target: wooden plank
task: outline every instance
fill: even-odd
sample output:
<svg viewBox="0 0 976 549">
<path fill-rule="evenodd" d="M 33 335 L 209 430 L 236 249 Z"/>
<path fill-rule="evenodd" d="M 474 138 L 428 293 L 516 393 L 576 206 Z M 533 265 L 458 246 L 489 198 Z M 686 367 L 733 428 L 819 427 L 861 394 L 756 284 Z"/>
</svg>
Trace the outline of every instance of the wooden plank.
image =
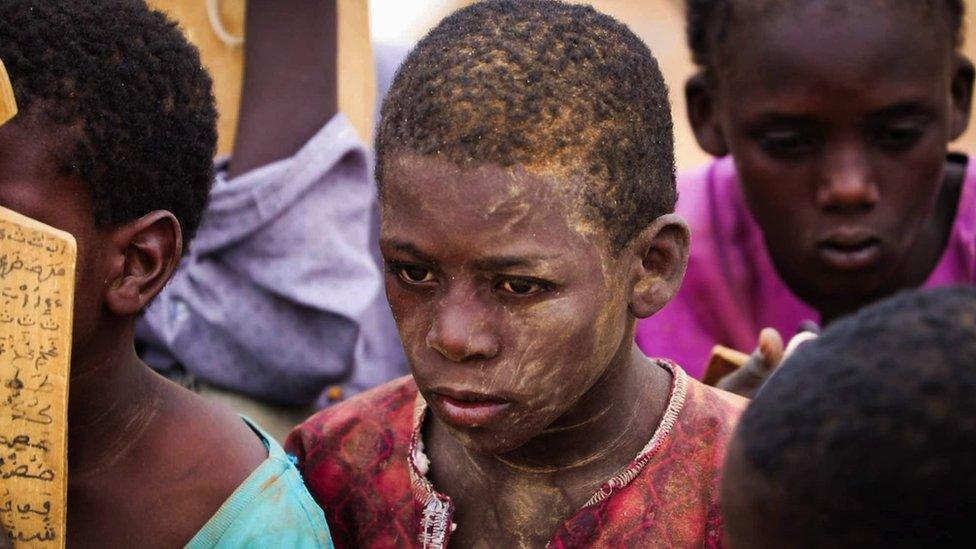
<svg viewBox="0 0 976 549">
<path fill-rule="evenodd" d="M 719 380 L 742 367 L 748 360 L 750 355 L 738 351 L 721 345 L 714 346 L 704 375 L 702 379 L 703 383 L 710 386 L 715 386 Z"/>
<path fill-rule="evenodd" d="M 13 118 L 17 114 L 18 110 L 14 94 L 7 71 L 2 61 L 0 61 L 0 125 L 4 124 Z"/>
<path fill-rule="evenodd" d="M 67 404 L 72 330 L 76 251 L 76 243 L 71 235 L 0 207 L 0 520 L 16 547 L 65 548 L 67 479 Z"/>
<path fill-rule="evenodd" d="M 345 114 L 359 133 L 361 138 L 371 147 L 377 94 L 376 71 L 371 40 L 369 17 L 369 8 L 367 0 L 338 0 L 337 8 L 338 30 L 337 39 L 338 103 L 339 111 Z"/>
</svg>

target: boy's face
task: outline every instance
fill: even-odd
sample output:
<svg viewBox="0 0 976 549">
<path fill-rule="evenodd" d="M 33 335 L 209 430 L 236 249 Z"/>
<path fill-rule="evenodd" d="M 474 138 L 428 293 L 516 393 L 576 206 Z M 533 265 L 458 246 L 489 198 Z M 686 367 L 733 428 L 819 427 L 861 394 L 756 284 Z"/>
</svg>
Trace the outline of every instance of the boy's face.
<svg viewBox="0 0 976 549">
<path fill-rule="evenodd" d="M 417 385 L 435 414 L 464 446 L 498 454 L 520 447 L 562 417 L 601 376 L 618 355 L 630 353 L 633 319 L 628 310 L 626 275 L 610 254 L 604 230 L 582 221 L 571 199 L 559 191 L 559 185 L 525 171 L 488 166 L 464 171 L 447 162 L 426 157 L 402 156 L 389 163 L 384 178 L 381 247 L 387 265 L 386 290 Z"/>
<path fill-rule="evenodd" d="M 798 296 L 821 310 L 835 308 L 832 302 L 860 304 L 900 289 L 918 268 L 911 263 L 926 255 L 913 248 L 922 230 L 931 228 L 933 209 L 944 178 L 947 143 L 965 129 L 971 85 L 937 13 L 920 20 L 913 10 L 866 8 L 838 14 L 825 2 L 804 2 L 755 19 L 748 28 L 736 22 L 722 50 L 711 119 L 697 128 L 701 142 L 704 128 L 711 128 L 711 153 L 733 153 L 748 206 L 763 230 L 769 252 L 778 272 Z"/>
<path fill-rule="evenodd" d="M 74 344 L 76 351 L 85 343 L 99 314 L 103 274 L 96 255 L 105 234 L 95 227 L 90 191 L 83 182 L 62 172 L 53 151 L 64 146 L 52 134 L 33 126 L 30 121 L 19 118 L 0 127 L 0 205 L 48 225 L 72 234 L 78 243 L 74 313 Z"/>
</svg>

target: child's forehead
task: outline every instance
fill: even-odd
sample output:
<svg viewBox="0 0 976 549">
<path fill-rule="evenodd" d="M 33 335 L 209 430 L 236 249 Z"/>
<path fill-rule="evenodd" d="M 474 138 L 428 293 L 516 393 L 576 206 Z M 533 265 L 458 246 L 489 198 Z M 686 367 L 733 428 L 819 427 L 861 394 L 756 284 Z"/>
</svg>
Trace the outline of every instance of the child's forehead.
<svg viewBox="0 0 976 549">
<path fill-rule="evenodd" d="M 723 63 L 735 59 L 736 49 L 744 44 L 776 42 L 780 48 L 792 43 L 819 40 L 829 34 L 833 40 L 843 39 L 853 41 L 866 33 L 899 31 L 902 36 L 912 32 L 914 42 L 901 45 L 906 49 L 916 46 L 918 40 L 932 41 L 945 46 L 950 53 L 954 46 L 950 17 L 946 14 L 943 0 L 867 0 L 860 2 L 845 0 L 733 0 L 730 25 L 725 34 L 726 42 Z M 774 34 L 768 33 L 770 29 L 778 31 Z"/>
<path fill-rule="evenodd" d="M 503 166 L 492 164 L 465 167 L 434 157 L 411 155 L 400 155 L 387 166 L 383 176 L 382 211 L 384 226 L 422 224 L 432 227 L 439 225 L 460 227 L 469 224 L 486 232 L 504 233 L 511 236 L 531 237 L 541 232 L 549 233 L 567 231 L 586 237 L 596 234 L 598 227 L 589 220 L 581 187 L 544 173 L 537 173 L 522 166 Z"/>
<path fill-rule="evenodd" d="M 547 209 L 560 208 L 568 215 L 575 205 L 575 198 L 580 195 L 582 186 L 550 172 L 517 164 L 508 166 L 492 163 L 462 165 L 433 156 L 425 156 L 410 154 L 400 154 L 387 166 L 383 179 L 383 196 L 397 194 L 401 200 L 383 200 L 384 206 L 400 207 L 404 198 L 416 202 L 413 206 L 432 203 L 454 202 L 456 208 L 477 210 L 487 215 L 500 212 L 542 207 Z"/>
<path fill-rule="evenodd" d="M 718 71 L 725 78 L 738 75 L 750 81 L 762 75 L 764 68 L 774 82 L 761 84 L 770 88 L 781 88 L 808 69 L 834 75 L 834 80 L 845 79 L 845 71 L 853 74 L 852 84 L 869 71 L 876 73 L 872 77 L 897 77 L 901 79 L 919 76 L 929 78 L 933 69 L 947 68 L 952 57 L 953 42 L 942 22 L 945 17 L 920 16 L 919 9 L 896 8 L 901 2 L 885 0 L 865 4 L 892 8 L 846 7 L 835 8 L 833 0 L 822 2 L 785 2 L 773 8 L 763 9 L 762 3 L 744 2 L 749 8 L 733 17 L 738 21 L 727 33 Z"/>
</svg>

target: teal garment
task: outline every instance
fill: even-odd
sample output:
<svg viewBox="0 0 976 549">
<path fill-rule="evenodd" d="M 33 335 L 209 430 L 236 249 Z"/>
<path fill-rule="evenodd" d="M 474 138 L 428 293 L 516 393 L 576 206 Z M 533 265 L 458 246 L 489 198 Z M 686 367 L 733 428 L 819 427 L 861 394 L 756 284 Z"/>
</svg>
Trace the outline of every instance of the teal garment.
<svg viewBox="0 0 976 549">
<path fill-rule="evenodd" d="M 248 419 L 243 418 L 261 439 L 268 451 L 268 457 L 235 491 L 187 545 L 187 549 L 233 548 L 279 548 L 283 549 L 334 548 L 325 516 L 306 489 L 298 471 L 281 446 Z"/>
</svg>

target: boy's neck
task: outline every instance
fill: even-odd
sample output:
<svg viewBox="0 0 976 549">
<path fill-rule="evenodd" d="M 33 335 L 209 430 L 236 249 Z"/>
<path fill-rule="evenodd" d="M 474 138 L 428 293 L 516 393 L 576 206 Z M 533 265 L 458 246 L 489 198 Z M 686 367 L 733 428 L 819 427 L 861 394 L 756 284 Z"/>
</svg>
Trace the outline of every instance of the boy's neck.
<svg viewBox="0 0 976 549">
<path fill-rule="evenodd" d="M 654 365 L 632 344 L 626 344 L 604 376 L 581 398 L 579 403 L 546 431 L 515 451 L 502 455 L 486 454 L 470 450 L 459 444 L 433 416 L 426 436 L 432 461 L 430 477 L 436 488 L 452 498 L 456 506 L 455 522 L 466 526 L 455 534 L 459 544 L 499 546 L 542 546 L 561 523 L 584 505 L 602 484 L 634 460 L 653 435 L 668 404 L 672 379 L 667 371 Z"/>
<path fill-rule="evenodd" d="M 75 348 L 69 392 L 68 421 L 69 479 L 79 479 L 104 469 L 119 461 L 140 439 L 161 408 L 163 389 L 161 381 L 139 358 L 135 352 L 133 336 L 134 329 L 131 321 L 120 321 L 110 326 L 103 327 L 87 338 L 89 343 L 81 348 Z"/>
<path fill-rule="evenodd" d="M 664 370 L 652 364 L 634 345 L 625 349 L 606 373 L 580 400 L 577 405 L 544 432 L 518 449 L 503 456 L 492 456 L 493 459 L 517 471 L 554 469 L 567 470 L 611 462 L 620 462 L 621 466 L 631 461 L 647 443 L 665 410 L 670 392 L 671 376 Z"/>
<path fill-rule="evenodd" d="M 539 480 L 540 476 L 550 476 L 561 484 L 578 485 L 600 484 L 634 459 L 651 438 L 667 406 L 672 379 L 666 370 L 656 366 L 634 346 L 628 346 L 620 352 L 607 372 L 580 400 L 577 405 L 544 432 L 516 450 L 503 455 L 484 454 L 466 449 L 449 436 L 434 417 L 433 431 L 439 431 L 444 436 L 433 435 L 434 444 L 443 440 L 457 452 L 463 453 L 472 464 L 500 484 L 507 478 L 514 482 L 527 475 Z"/>
</svg>

